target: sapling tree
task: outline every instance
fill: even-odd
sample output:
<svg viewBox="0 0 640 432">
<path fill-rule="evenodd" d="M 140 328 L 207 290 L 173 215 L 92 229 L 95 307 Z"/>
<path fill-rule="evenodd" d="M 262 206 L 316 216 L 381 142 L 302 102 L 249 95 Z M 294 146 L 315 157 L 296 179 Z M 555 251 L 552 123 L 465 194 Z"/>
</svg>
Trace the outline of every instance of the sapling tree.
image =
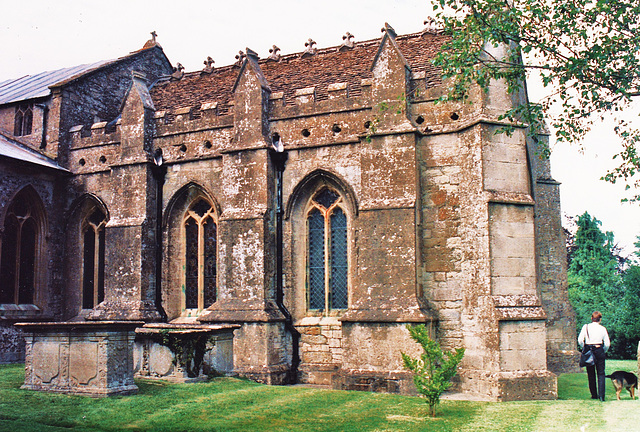
<svg viewBox="0 0 640 432">
<path fill-rule="evenodd" d="M 439 402 L 441 394 L 452 385 L 451 380 L 457 372 L 457 368 L 464 355 L 464 348 L 458 348 L 454 351 L 448 352 L 443 352 L 439 344 L 429 336 L 429 332 L 423 323 L 415 326 L 406 325 L 412 339 L 421 345 L 423 352 L 419 358 L 413 358 L 405 353 L 401 353 L 405 368 L 413 372 L 413 379 L 417 389 L 424 397 L 429 407 L 430 416 L 435 417 L 436 413 L 436 406 Z"/>
</svg>

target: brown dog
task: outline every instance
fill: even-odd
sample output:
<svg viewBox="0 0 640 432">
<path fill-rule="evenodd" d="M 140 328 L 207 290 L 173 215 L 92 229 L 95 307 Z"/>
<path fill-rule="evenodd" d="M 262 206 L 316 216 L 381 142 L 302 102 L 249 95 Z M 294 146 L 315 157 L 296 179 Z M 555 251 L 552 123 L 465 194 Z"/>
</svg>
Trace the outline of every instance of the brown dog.
<svg viewBox="0 0 640 432">
<path fill-rule="evenodd" d="M 632 399 L 635 399 L 634 394 L 634 389 L 638 389 L 638 380 L 635 374 L 629 372 L 621 371 L 616 371 L 609 375 L 604 376 L 607 378 L 611 378 L 613 384 L 616 389 L 617 399 L 620 400 L 620 394 L 623 388 L 628 389 Z"/>
</svg>

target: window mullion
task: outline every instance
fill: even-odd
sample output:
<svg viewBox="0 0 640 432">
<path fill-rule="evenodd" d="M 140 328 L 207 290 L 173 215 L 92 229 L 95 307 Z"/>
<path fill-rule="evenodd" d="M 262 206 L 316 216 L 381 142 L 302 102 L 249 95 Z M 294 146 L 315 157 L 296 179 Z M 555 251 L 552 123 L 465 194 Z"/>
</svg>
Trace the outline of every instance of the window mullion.
<svg viewBox="0 0 640 432">
<path fill-rule="evenodd" d="M 325 246 L 325 288 L 324 292 L 325 296 L 325 316 L 328 316 L 330 305 L 329 301 L 330 295 L 330 286 L 331 268 L 330 261 L 331 263 L 330 244 L 330 232 L 329 215 L 328 211 L 324 211 L 323 214 L 324 218 L 325 230 L 324 236 Z"/>
<path fill-rule="evenodd" d="M 93 282 L 93 303 L 94 309 L 98 304 L 99 297 L 98 294 L 99 272 L 99 264 L 100 260 L 99 253 L 99 236 L 97 228 L 93 225 L 91 225 L 94 235 L 94 266 L 93 271 L 94 275 Z"/>
<path fill-rule="evenodd" d="M 197 307 L 198 311 L 203 310 L 204 296 L 204 226 L 205 216 L 198 221 L 198 290 L 197 294 L 198 298 L 197 303 Z"/>
<path fill-rule="evenodd" d="M 15 258 L 16 259 L 14 281 L 13 285 L 14 291 L 14 303 L 19 305 L 19 297 L 20 275 L 20 269 L 22 238 L 22 232 L 24 219 L 16 218 L 18 222 L 17 227 L 16 255 Z"/>
</svg>

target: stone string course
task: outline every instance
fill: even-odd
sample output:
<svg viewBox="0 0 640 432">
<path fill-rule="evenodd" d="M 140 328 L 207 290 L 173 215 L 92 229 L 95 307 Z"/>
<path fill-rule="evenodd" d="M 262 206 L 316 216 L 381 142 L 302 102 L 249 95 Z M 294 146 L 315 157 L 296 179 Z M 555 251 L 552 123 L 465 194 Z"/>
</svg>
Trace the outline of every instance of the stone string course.
<svg viewBox="0 0 640 432">
<path fill-rule="evenodd" d="M 402 367 L 399 351 L 419 355 L 419 347 L 410 339 L 405 324 L 425 323 L 445 349 L 465 346 L 466 354 L 455 382 L 457 390 L 496 400 L 547 399 L 557 397 L 555 373 L 574 369 L 574 317 L 566 295 L 566 273 L 557 183 L 552 180 L 548 160 L 540 158 L 534 141 L 520 123 L 511 137 L 494 133 L 503 123 L 498 117 L 514 103 L 501 83 L 492 83 L 487 94 L 474 88 L 470 104 L 433 102 L 446 91 L 431 61 L 447 38 L 435 32 L 398 36 L 386 26 L 381 39 L 356 43 L 353 47 L 317 49 L 315 53 L 283 55 L 278 59 L 260 59 L 249 49 L 237 64 L 160 78 L 172 71 L 157 48 L 152 61 L 146 59 L 147 75 L 124 73 L 118 76 L 119 112 L 110 106 L 91 118 L 69 108 L 68 94 L 87 95 L 104 74 L 74 81 L 53 96 L 51 112 L 58 116 L 49 134 L 59 150 L 55 160 L 71 173 L 42 179 L 38 194 L 51 197 L 48 186 L 60 199 L 43 198 L 47 211 L 66 221 L 67 231 L 55 231 L 44 254 L 54 257 L 45 274 L 57 291 L 38 305 L 44 313 L 70 319 L 158 321 L 165 312 L 169 320 L 191 320 L 197 324 L 239 325 L 233 336 L 233 372 L 269 384 L 297 381 L 346 389 L 414 393 L 411 377 Z M 307 214 L 312 195 L 326 186 L 338 193 L 347 219 L 348 309 L 315 312 L 307 307 Z M 191 205 L 201 199 L 211 203 L 217 230 L 216 271 L 217 301 L 193 316 L 184 311 L 184 218 Z M 77 267 L 82 259 L 78 229 L 86 203 L 95 203 L 108 215 L 104 302 L 91 310 L 81 310 L 81 280 Z M 288 157 L 282 174 L 283 222 L 283 305 L 276 305 L 276 163 L 272 148 L 276 139 Z M 0 195 L 0 221 L 4 204 L 28 178 L 15 171 Z M 156 223 L 162 226 L 160 311 L 157 307 L 156 266 Z M 152 160 L 161 154 L 164 168 L 161 202 L 156 200 L 158 170 Z M 296 351 L 301 362 L 292 371 Z M 288 313 L 298 334 L 287 325 Z"/>
</svg>

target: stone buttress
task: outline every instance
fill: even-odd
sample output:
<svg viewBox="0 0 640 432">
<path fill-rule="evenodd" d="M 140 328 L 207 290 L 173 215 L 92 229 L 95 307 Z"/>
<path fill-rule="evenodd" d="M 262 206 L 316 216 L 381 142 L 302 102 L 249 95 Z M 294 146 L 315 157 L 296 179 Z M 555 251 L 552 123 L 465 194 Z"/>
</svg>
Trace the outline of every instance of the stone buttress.
<svg viewBox="0 0 640 432">
<path fill-rule="evenodd" d="M 159 320 L 164 312 L 172 326 L 233 325 L 233 372 L 265 383 L 278 384 L 292 381 L 349 389 L 415 393 L 411 375 L 403 369 L 400 351 L 418 357 L 421 348 L 409 338 L 406 324 L 425 324 L 445 349 L 466 348 L 454 389 L 494 400 L 550 399 L 557 396 L 555 371 L 571 370 L 573 315 L 566 296 L 566 273 L 557 186 L 525 125 L 516 123 L 512 135 L 495 133 L 507 123 L 498 117 L 527 93 L 509 96 L 502 82 L 493 82 L 487 93 L 472 88 L 471 103 L 435 102 L 447 90 L 431 60 L 447 36 L 428 32 L 399 36 L 386 24 L 381 39 L 356 43 L 349 37 L 343 46 L 317 50 L 310 39 L 303 53 L 281 56 L 275 46 L 271 57 L 261 60 L 251 49 L 240 53 L 237 64 L 187 73 L 180 70 L 151 86 L 137 73 L 117 121 L 96 123 L 89 129 L 71 128 L 69 157 L 77 189 L 95 195 L 108 211 L 105 300 L 87 315 L 93 320 Z M 192 253 L 187 230 L 197 218 L 213 234 Z M 167 168 L 162 190 L 152 174 L 153 155 Z M 186 304 L 187 291 L 197 286 L 198 302 Z M 197 273 L 187 288 L 187 268 Z M 156 273 L 156 256 L 161 257 L 161 272 Z M 321 213 L 321 228 L 311 225 Z M 276 236 L 282 232 L 282 250 Z"/>
</svg>

